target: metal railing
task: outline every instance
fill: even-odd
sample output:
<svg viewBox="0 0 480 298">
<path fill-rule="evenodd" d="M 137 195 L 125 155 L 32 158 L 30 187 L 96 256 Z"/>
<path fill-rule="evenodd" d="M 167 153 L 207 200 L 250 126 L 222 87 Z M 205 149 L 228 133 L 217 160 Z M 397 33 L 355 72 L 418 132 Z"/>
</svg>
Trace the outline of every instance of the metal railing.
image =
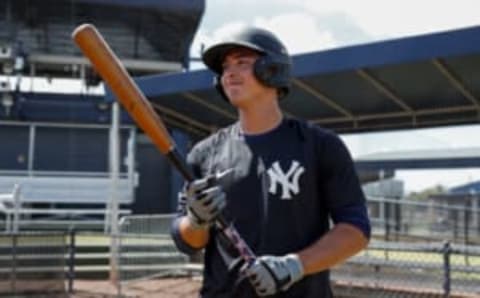
<svg viewBox="0 0 480 298">
<path fill-rule="evenodd" d="M 44 229 L 65 230 L 86 225 L 93 229 L 93 220 L 105 227 L 108 223 L 106 220 L 112 211 L 106 208 L 107 202 L 107 198 L 109 194 L 108 183 L 108 177 L 104 181 L 100 181 L 96 183 L 88 183 L 88 181 L 83 181 L 77 185 L 72 186 L 79 178 L 69 178 L 70 183 L 63 187 L 55 186 L 58 182 L 61 186 L 62 179 L 50 177 L 49 180 L 54 184 L 36 182 L 26 186 L 32 188 L 36 185 L 34 193 L 30 192 L 25 194 L 19 184 L 14 184 L 11 194 L 0 194 L 0 216 L 3 216 L 3 223 L 5 232 L 18 232 L 21 227 L 29 229 L 38 229 L 41 227 Z M 130 204 L 132 196 L 129 194 L 129 190 L 119 191 L 119 203 L 124 204 Z M 119 215 L 131 214 L 131 210 L 127 208 L 123 208 L 117 211 Z M 37 203 L 48 204 L 44 207 L 38 207 L 32 206 L 32 203 Z M 50 204 L 56 204 L 55 208 L 51 208 Z M 0 184 L 3 182 L 2 178 L 0 175 Z M 125 186 L 122 190 L 129 187 Z"/>
</svg>

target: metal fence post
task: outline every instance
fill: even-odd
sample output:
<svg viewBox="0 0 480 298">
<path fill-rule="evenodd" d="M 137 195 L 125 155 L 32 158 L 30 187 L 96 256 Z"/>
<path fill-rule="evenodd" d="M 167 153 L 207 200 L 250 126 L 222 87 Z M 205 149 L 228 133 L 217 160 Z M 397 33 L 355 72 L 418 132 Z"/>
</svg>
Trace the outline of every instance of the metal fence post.
<svg viewBox="0 0 480 298">
<path fill-rule="evenodd" d="M 17 252 L 18 238 L 18 234 L 13 232 L 12 237 L 12 263 L 11 282 L 11 291 L 14 295 L 16 293 L 16 289 L 17 269 Z"/>
<path fill-rule="evenodd" d="M 389 202 L 385 202 L 385 234 L 384 238 L 386 242 L 389 242 L 390 240 L 390 211 L 391 205 Z M 384 250 L 385 259 L 388 260 L 389 260 L 389 254 L 387 249 Z"/>
<path fill-rule="evenodd" d="M 466 203 L 464 207 L 464 243 L 465 247 L 468 247 L 469 243 L 469 227 L 470 217 L 469 203 Z M 467 248 L 464 253 L 465 259 L 465 263 L 468 267 L 470 265 L 469 258 L 469 251 Z"/>
<path fill-rule="evenodd" d="M 451 249 L 451 245 L 449 241 L 446 241 L 443 246 L 444 269 L 444 297 L 446 298 L 450 297 L 451 285 L 451 272 L 450 261 Z"/>
<path fill-rule="evenodd" d="M 72 294 L 74 290 L 75 268 L 75 241 L 76 233 L 75 229 L 70 229 L 69 231 L 68 256 L 68 271 L 67 276 L 68 274 L 68 293 Z"/>
<path fill-rule="evenodd" d="M 459 218 L 459 211 L 456 209 L 452 210 L 452 211 L 454 223 L 453 224 L 453 238 L 454 242 L 458 241 L 458 236 L 459 222 L 458 224 Z"/>
</svg>

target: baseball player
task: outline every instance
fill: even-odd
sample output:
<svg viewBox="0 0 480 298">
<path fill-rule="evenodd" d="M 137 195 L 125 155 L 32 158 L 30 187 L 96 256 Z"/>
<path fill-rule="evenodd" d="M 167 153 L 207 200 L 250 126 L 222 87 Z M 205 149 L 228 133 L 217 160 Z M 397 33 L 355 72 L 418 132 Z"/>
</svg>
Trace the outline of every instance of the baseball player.
<svg viewBox="0 0 480 298">
<path fill-rule="evenodd" d="M 332 132 L 301 120 L 284 117 L 278 103 L 289 94 L 292 63 L 289 54 L 280 40 L 270 32 L 256 28 L 249 28 L 232 35 L 231 39 L 209 47 L 202 55 L 203 61 L 217 76 L 216 87 L 220 94 L 237 109 L 239 121 L 215 133 L 194 146 L 186 159 L 199 179 L 185 186 L 179 197 L 179 214 L 172 226 L 172 235 L 179 249 L 189 254 L 204 249 L 204 274 L 200 297 L 254 297 L 261 296 L 310 298 L 333 297 L 329 281 L 329 269 L 365 248 L 370 238 L 370 227 L 364 196 L 349 152 L 339 137 Z M 220 212 L 231 221 L 257 257 L 252 264 L 241 264 L 238 254 L 215 227 L 214 222 Z"/>
</svg>

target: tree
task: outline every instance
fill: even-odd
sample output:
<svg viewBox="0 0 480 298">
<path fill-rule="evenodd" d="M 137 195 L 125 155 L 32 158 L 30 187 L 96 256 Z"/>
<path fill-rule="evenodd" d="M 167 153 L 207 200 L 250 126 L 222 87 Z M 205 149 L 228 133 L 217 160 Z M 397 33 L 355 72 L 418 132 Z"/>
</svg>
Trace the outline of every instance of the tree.
<svg viewBox="0 0 480 298">
<path fill-rule="evenodd" d="M 427 200 L 430 196 L 438 194 L 441 194 L 446 192 L 446 188 L 442 185 L 437 184 L 437 185 L 425 189 L 419 192 L 412 192 L 408 194 L 406 198 L 412 200 L 423 201 Z"/>
</svg>

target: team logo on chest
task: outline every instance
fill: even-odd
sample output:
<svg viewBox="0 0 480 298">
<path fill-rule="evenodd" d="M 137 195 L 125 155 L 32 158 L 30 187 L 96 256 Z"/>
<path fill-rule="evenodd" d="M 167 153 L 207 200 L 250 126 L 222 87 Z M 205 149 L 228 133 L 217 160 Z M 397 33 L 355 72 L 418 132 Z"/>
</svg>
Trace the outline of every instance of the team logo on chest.
<svg viewBox="0 0 480 298">
<path fill-rule="evenodd" d="M 281 186 L 282 190 L 282 194 L 281 199 L 292 199 L 292 194 L 298 194 L 300 190 L 299 187 L 299 177 L 303 174 L 305 170 L 303 166 L 302 167 L 298 161 L 293 160 L 288 171 L 285 173 L 282 169 L 278 161 L 274 162 L 271 167 L 267 170 L 270 180 L 269 193 L 273 194 L 277 194 L 278 186 Z"/>
</svg>

